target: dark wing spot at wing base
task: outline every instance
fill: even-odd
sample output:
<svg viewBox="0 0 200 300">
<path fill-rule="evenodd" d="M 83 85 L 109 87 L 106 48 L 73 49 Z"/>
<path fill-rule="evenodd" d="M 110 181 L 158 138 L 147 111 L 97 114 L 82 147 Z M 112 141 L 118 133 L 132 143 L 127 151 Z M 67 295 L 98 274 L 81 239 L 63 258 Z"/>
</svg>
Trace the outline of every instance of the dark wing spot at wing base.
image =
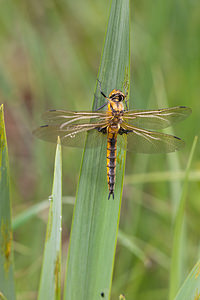
<svg viewBox="0 0 200 300">
<path fill-rule="evenodd" d="M 50 109 L 49 112 L 55 112 L 57 110 L 55 109 Z"/>
<path fill-rule="evenodd" d="M 179 140 L 180 140 L 182 139 L 176 136 L 173 137 Z"/>
<path fill-rule="evenodd" d="M 43 125 L 41 126 L 40 127 L 40 128 L 49 127 L 49 125 Z"/>
</svg>

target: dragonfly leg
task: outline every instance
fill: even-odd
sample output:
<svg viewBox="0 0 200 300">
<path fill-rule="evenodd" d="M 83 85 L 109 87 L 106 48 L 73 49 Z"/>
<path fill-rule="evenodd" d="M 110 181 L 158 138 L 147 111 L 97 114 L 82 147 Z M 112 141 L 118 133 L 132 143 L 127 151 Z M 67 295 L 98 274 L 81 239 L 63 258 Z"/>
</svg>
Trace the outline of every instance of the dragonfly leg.
<svg viewBox="0 0 200 300">
<path fill-rule="evenodd" d="M 126 109 L 128 111 L 127 99 L 125 97 L 125 101 Z"/>
<path fill-rule="evenodd" d="M 128 100 L 127 102 L 128 90 L 128 82 L 126 82 L 123 87 L 125 94 L 125 102 L 127 112 L 128 110 L 128 106 L 127 104 Z"/>
<path fill-rule="evenodd" d="M 107 105 L 107 103 L 104 103 L 103 105 L 96 109 L 96 111 L 97 111 L 101 109 Z"/>
<path fill-rule="evenodd" d="M 97 130 L 102 133 L 105 134 L 107 133 L 107 127 L 98 127 Z"/>
<path fill-rule="evenodd" d="M 105 98 L 108 98 L 104 93 L 102 90 L 101 86 L 101 82 L 98 78 L 97 80 L 99 84 L 100 91 L 101 95 Z"/>
<path fill-rule="evenodd" d="M 101 82 L 98 78 L 97 80 L 99 84 L 100 92 L 103 97 L 107 99 L 109 99 L 107 97 L 102 90 L 101 86 Z M 104 103 L 103 105 L 96 109 L 95 110 L 97 111 L 101 109 L 107 105 L 107 103 Z M 96 95 L 95 98 L 97 98 Z"/>
<path fill-rule="evenodd" d="M 120 128 L 118 132 L 120 135 L 125 134 L 129 134 L 127 133 L 132 132 L 132 130 L 125 129 L 121 127 Z"/>
</svg>

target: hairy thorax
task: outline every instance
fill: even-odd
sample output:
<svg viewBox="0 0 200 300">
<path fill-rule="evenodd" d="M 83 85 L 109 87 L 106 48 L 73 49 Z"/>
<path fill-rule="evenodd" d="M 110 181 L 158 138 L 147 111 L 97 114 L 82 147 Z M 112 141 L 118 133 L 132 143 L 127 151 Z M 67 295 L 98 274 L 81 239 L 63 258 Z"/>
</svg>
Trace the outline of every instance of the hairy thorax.
<svg viewBox="0 0 200 300">
<path fill-rule="evenodd" d="M 108 111 L 107 113 L 109 117 L 112 116 L 111 120 L 110 121 L 110 125 L 113 129 L 114 131 L 119 130 L 121 124 L 123 120 L 123 117 L 124 107 L 122 102 L 113 102 L 108 104 Z"/>
</svg>

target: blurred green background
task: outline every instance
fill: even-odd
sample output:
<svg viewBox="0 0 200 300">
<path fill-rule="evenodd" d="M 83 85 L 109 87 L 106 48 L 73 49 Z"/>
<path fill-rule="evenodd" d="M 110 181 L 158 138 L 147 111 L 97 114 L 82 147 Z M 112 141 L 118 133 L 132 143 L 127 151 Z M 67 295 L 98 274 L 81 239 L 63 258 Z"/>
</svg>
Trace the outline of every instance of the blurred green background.
<svg viewBox="0 0 200 300">
<path fill-rule="evenodd" d="M 151 172 L 174 172 L 185 169 L 194 136 L 199 134 L 200 126 L 199 118 L 200 114 L 199 102 L 200 90 L 200 2 L 196 0 L 165 0 L 136 0 L 131 2 L 131 69 L 130 96 L 135 108 L 152 108 L 183 105 L 191 107 L 193 112 L 189 119 L 175 127 L 175 134 L 186 141 L 186 148 L 177 154 L 148 156 L 128 154 L 120 227 L 124 233 L 138 238 L 137 242 L 148 258 L 145 264 L 120 243 L 117 248 L 114 274 L 112 300 L 117 298 L 122 291 L 128 299 L 167 299 L 168 292 L 170 259 L 172 243 L 172 223 L 177 203 L 180 199 L 182 184 L 178 177 L 174 181 L 169 180 L 170 174 L 165 181 L 159 176 L 153 183 Z M 35 139 L 31 131 L 41 123 L 41 113 L 48 109 L 89 110 L 91 109 L 109 10 L 108 1 L 90 0 L 85 1 L 55 0 L 32 1 L 18 0 L 2 0 L 0 11 L 0 99 L 5 105 L 5 113 L 10 162 L 12 207 L 14 216 L 47 198 L 51 193 L 55 146 Z M 45 211 L 17 229 L 14 233 L 16 280 L 18 299 L 36 299 L 39 280 L 48 211 Z M 199 231 L 200 223 L 200 187 L 197 175 L 190 183 L 187 200 L 183 255 L 184 267 L 182 272 L 183 280 L 200 255 Z M 66 148 L 63 151 L 63 196 L 75 196 L 82 154 L 82 150 Z M 69 205 L 63 205 L 63 275 L 65 270 L 67 251 L 73 207 Z M 192 165 L 192 172 L 196 175 L 200 165 L 199 142 Z M 146 173 L 138 183 L 139 173 Z M 101 168 L 105 168 L 104 161 Z"/>
</svg>

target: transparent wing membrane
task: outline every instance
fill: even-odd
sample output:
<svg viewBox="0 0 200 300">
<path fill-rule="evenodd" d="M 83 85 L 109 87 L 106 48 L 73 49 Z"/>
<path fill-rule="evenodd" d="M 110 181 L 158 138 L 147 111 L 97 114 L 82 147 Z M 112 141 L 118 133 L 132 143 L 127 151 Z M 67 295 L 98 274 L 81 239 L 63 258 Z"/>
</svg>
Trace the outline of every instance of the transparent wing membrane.
<svg viewBox="0 0 200 300">
<path fill-rule="evenodd" d="M 179 138 L 178 137 L 162 133 L 146 130 L 131 126 L 128 126 L 122 123 L 122 127 L 128 130 L 127 136 L 128 142 L 127 146 L 127 150 L 136 153 L 164 153 L 173 152 L 179 150 L 184 147 L 184 142 Z M 123 136 L 126 135 L 125 133 Z"/>
<path fill-rule="evenodd" d="M 75 112 L 60 110 L 50 110 L 45 112 L 42 116 L 42 117 L 46 124 L 52 125 L 54 124 L 58 125 L 61 124 L 66 124 L 66 125 L 70 124 L 74 124 L 93 123 L 98 123 L 101 121 L 105 121 L 108 117 L 106 116 L 106 112 L 99 112 L 89 111 Z"/>
<path fill-rule="evenodd" d="M 84 147 L 87 134 L 90 136 L 89 143 L 87 143 L 88 148 L 89 147 L 97 147 L 101 144 L 102 138 L 106 138 L 108 136 L 96 130 L 96 124 L 84 124 L 84 126 L 79 125 L 69 126 L 67 127 L 69 128 L 64 128 L 62 129 L 60 125 L 45 125 L 40 127 L 33 131 L 33 134 L 40 139 L 50 142 L 55 143 L 57 143 L 57 137 L 60 136 L 61 142 L 62 145 L 72 147 Z"/>
<path fill-rule="evenodd" d="M 127 123 L 137 127 L 145 128 L 150 129 L 163 129 L 183 120 L 191 114 L 191 109 L 183 106 L 178 106 L 180 107 L 174 107 L 165 109 L 153 110 L 137 110 L 129 111 L 125 112 L 123 118 Z"/>
</svg>

